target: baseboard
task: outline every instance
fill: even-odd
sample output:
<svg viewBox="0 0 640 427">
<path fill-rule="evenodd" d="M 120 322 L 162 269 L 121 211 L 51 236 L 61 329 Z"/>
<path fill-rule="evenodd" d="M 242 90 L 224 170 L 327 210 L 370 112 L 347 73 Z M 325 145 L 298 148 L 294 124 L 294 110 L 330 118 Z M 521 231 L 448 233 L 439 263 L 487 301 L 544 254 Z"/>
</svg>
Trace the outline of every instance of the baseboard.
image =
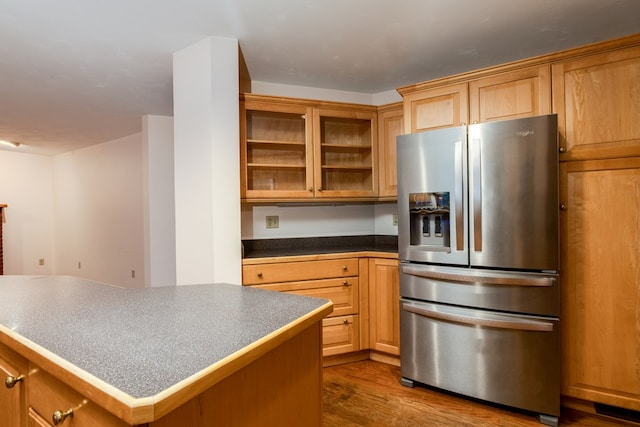
<svg viewBox="0 0 640 427">
<path fill-rule="evenodd" d="M 361 361 L 369 359 L 369 350 L 363 350 L 359 351 L 336 355 L 323 357 L 323 367 L 327 367 L 332 366 L 349 363 Z"/>
<path fill-rule="evenodd" d="M 391 355 L 386 353 L 382 353 L 371 349 L 369 357 L 372 360 L 380 362 L 399 367 L 400 365 L 400 357 L 395 355 Z"/>
</svg>

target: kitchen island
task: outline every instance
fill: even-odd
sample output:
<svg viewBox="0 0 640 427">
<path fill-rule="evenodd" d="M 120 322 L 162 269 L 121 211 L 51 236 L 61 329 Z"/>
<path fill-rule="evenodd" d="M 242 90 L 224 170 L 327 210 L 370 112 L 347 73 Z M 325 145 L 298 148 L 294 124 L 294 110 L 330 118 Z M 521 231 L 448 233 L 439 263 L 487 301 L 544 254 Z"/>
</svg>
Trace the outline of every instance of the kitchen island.
<svg viewBox="0 0 640 427">
<path fill-rule="evenodd" d="M 66 413 L 69 425 L 149 426 L 254 425 L 321 425 L 322 362 L 321 357 L 321 320 L 333 310 L 329 300 L 273 292 L 226 284 L 217 284 L 135 289 L 126 289 L 68 276 L 2 276 L 0 280 L 0 372 L 19 381 L 0 393 L 0 407 L 8 401 L 4 396 L 13 393 L 19 425 L 40 425 Z"/>
</svg>

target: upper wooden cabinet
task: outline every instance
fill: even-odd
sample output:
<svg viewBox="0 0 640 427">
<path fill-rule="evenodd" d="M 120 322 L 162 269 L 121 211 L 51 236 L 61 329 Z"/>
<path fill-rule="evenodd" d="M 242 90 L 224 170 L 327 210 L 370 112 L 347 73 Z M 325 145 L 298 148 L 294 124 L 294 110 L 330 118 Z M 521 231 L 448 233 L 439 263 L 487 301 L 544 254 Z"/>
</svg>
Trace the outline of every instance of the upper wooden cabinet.
<svg viewBox="0 0 640 427">
<path fill-rule="evenodd" d="M 379 176 L 379 189 L 378 193 L 380 198 L 397 198 L 397 171 L 396 136 L 403 134 L 404 124 L 403 107 L 401 102 L 379 107 L 378 120 L 379 132 L 378 130 Z"/>
<path fill-rule="evenodd" d="M 584 56 L 556 63 L 552 65 L 553 111 L 558 114 L 561 152 L 560 160 L 575 160 L 635 156 L 640 155 L 640 45 L 599 54 Z"/>
<path fill-rule="evenodd" d="M 246 94 L 241 98 L 241 193 L 243 199 L 260 199 L 281 200 L 323 198 L 364 198 L 377 197 L 377 108 L 371 106 L 313 101 Z"/>
<path fill-rule="evenodd" d="M 463 83 L 432 88 L 420 89 L 413 91 L 405 92 L 399 89 L 403 96 L 404 114 L 404 129 L 406 133 L 413 133 L 460 125 L 468 122 L 468 90 L 467 83 Z"/>
<path fill-rule="evenodd" d="M 550 70 L 549 65 L 542 65 L 503 73 L 470 81 L 469 86 L 469 115 L 470 123 L 478 123 L 548 114 L 551 112 L 551 93 Z"/>
</svg>

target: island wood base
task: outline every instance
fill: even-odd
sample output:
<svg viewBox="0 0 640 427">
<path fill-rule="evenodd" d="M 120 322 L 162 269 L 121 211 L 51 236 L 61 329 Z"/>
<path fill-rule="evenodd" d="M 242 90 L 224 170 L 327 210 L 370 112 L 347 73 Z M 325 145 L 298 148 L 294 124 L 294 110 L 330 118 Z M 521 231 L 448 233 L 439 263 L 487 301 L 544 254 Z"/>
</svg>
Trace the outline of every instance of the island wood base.
<svg viewBox="0 0 640 427">
<path fill-rule="evenodd" d="M 322 369 L 321 324 L 318 322 L 215 385 L 166 415 L 149 424 L 152 427 L 187 426 L 193 427 L 218 425 L 223 426 L 322 426 Z"/>
</svg>

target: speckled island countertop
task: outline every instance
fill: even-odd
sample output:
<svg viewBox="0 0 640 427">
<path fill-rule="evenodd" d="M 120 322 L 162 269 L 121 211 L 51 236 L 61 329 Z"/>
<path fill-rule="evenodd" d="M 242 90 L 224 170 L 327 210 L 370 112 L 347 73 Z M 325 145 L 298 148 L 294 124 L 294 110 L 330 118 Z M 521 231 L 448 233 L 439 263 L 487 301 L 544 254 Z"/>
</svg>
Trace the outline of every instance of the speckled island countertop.
<svg viewBox="0 0 640 427">
<path fill-rule="evenodd" d="M 84 380 L 95 381 L 98 387 L 115 388 L 133 400 L 153 397 L 226 360 L 302 321 L 314 317 L 316 322 L 332 311 L 332 304 L 328 300 L 267 291 L 229 284 L 214 284 L 135 289 L 126 289 L 68 276 L 0 276 L 0 333 L 33 351 L 45 354 L 62 368 L 71 366 L 86 374 Z"/>
</svg>

